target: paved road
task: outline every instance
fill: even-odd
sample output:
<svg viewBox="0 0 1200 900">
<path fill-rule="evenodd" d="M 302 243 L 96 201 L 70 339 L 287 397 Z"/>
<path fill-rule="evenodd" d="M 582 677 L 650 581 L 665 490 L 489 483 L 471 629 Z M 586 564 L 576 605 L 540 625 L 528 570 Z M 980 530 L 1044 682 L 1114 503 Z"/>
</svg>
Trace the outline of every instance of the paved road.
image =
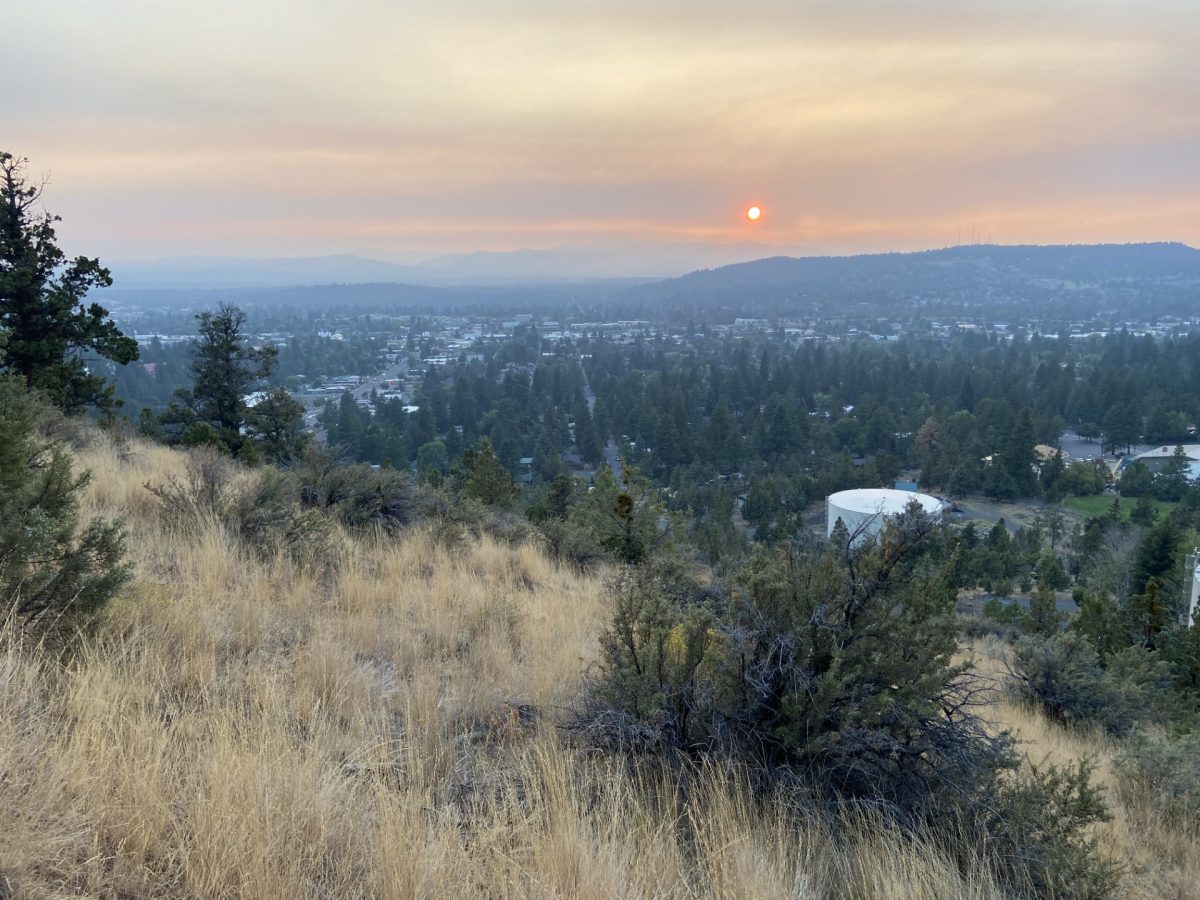
<svg viewBox="0 0 1200 900">
<path fill-rule="evenodd" d="M 618 482 L 620 482 L 622 472 L 619 451 L 615 442 L 609 438 L 604 449 L 605 460 Z M 589 413 L 593 413 L 597 395 L 592 391 L 585 368 L 580 364 L 580 369 L 583 375 L 583 386 Z"/>
<path fill-rule="evenodd" d="M 604 453 L 606 461 L 618 482 L 620 482 L 622 470 L 618 449 L 614 441 L 610 439 L 606 444 L 604 449 Z"/>
<path fill-rule="evenodd" d="M 407 366 L 398 366 L 394 365 L 381 372 L 370 377 L 351 392 L 356 401 L 369 399 L 372 390 L 382 390 L 384 381 L 394 378 L 401 378 L 407 371 Z"/>
<path fill-rule="evenodd" d="M 981 593 L 972 597 L 960 598 L 960 603 L 977 614 L 987 600 L 996 598 L 1006 605 L 1016 605 L 1028 611 L 1030 600 L 1028 596 L 1021 595 L 1005 598 L 994 597 L 988 593 Z M 1073 614 L 1078 612 L 1078 607 L 1071 596 L 1070 592 L 1057 592 L 1055 596 L 1055 606 L 1057 611 L 1061 613 Z"/>
<path fill-rule="evenodd" d="M 1076 433 L 1072 431 L 1066 431 L 1060 436 L 1059 447 L 1069 455 L 1068 459 L 1073 461 L 1078 460 L 1103 459 L 1112 467 L 1117 463 L 1117 458 L 1110 454 L 1102 455 L 1102 443 L 1098 440 L 1090 440 L 1082 438 Z M 1153 449 L 1162 445 L 1154 444 L 1138 444 L 1131 447 L 1129 455 L 1135 456 Z"/>
<path fill-rule="evenodd" d="M 372 390 L 382 390 L 385 380 L 404 377 L 407 372 L 407 366 L 393 365 L 380 372 L 368 377 L 364 382 L 349 391 L 356 402 L 368 400 Z M 319 442 L 324 443 L 325 435 L 317 420 L 318 415 L 326 400 L 340 401 L 341 393 L 336 394 L 302 394 L 299 398 L 306 409 L 304 420 L 305 426 L 313 430 Z"/>
</svg>

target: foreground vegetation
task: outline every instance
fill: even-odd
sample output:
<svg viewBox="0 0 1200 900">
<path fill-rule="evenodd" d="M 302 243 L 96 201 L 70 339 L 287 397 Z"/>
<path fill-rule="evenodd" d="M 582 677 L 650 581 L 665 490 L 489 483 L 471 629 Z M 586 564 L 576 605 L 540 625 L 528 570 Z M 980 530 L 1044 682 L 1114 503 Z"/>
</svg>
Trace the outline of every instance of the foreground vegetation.
<svg viewBox="0 0 1200 900">
<path fill-rule="evenodd" d="M 120 359 L 130 347 L 97 305 L 82 309 L 83 288 L 108 277 L 92 259 L 67 268 L 49 223 L 27 215 L 38 190 L 21 187 L 18 165 L 5 155 L 0 255 L 0 633 L 0 896 L 702 896 L 1109 897 L 1117 892 L 1183 896 L 1191 888 L 1199 796 L 1200 629 L 1185 627 L 1178 608 L 1183 555 L 1200 541 L 1200 489 L 1190 483 L 1182 449 L 1157 476 L 1135 463 L 1121 476 L 1121 492 L 1139 499 L 1126 517 L 1118 505 L 1071 531 L 1053 503 L 1010 536 L 1007 526 L 947 528 L 913 505 L 872 537 L 836 528 L 821 540 L 786 516 L 750 540 L 707 520 L 631 465 L 600 468 L 586 489 L 565 472 L 523 491 L 487 436 L 449 452 L 425 440 L 419 475 L 344 461 L 299 432 L 299 407 L 284 391 L 245 393 L 270 375 L 276 353 L 247 343 L 240 309 L 200 313 L 201 339 L 193 350 L 194 384 L 149 432 L 187 452 L 129 439 L 110 416 L 103 432 L 78 417 L 82 405 L 106 409 L 107 385 L 78 359 L 86 346 Z M 985 475 L 1062 498 L 1069 473 L 1058 454 L 1036 469 L 1028 454 L 1033 419 L 1024 411 Z M 801 406 L 782 401 L 752 452 L 787 461 L 811 440 L 786 424 Z M 982 640 L 983 668 L 964 658 L 955 596 L 971 586 L 993 593 L 969 631 Z M 949 471 L 939 424 L 928 418 L 922 472 Z M 576 390 L 575 446 L 602 452 L 584 396 Z M 1056 595 L 1073 584 L 1079 615 L 1065 628 Z M 583 372 L 558 361 L 549 387 L 565 391 Z M 1133 852 L 1131 822 L 1164 851 Z M 1049 748 L 1030 758 L 1005 725 Z M 1000 602 L 1016 585 L 1030 595 L 1028 609 Z"/>
<path fill-rule="evenodd" d="M 602 577 L 556 563 L 532 543 L 430 520 L 400 530 L 351 534 L 342 524 L 325 536 L 320 565 L 280 546 L 254 545 L 215 515 L 168 510 L 146 485 L 189 484 L 189 457 L 179 451 L 92 434 L 78 456 L 92 472 L 81 514 L 126 521 L 134 581 L 89 635 L 65 647 L 8 624 L 0 657 L 0 804 L 8 819 L 0 838 L 4 890 L 15 896 L 652 896 L 1005 897 L 982 848 L 975 854 L 903 832 L 865 807 L 832 821 L 784 793 L 763 792 L 736 763 L 672 764 L 662 757 L 597 754 L 561 729 L 613 611 Z M 995 727 L 1014 727 L 1034 764 L 1094 758 L 1114 819 L 1091 828 L 1105 854 L 1125 864 L 1122 887 L 1135 896 L 1186 896 L 1199 879 L 1196 835 L 1159 821 L 1145 800 L 1121 790 L 1108 739 L 1051 724 L 1041 715 L 1002 696 L 989 711 Z M 255 496 L 264 473 L 229 468 L 226 496 Z M 1007 647 L 991 642 L 984 662 L 998 673 Z"/>
</svg>

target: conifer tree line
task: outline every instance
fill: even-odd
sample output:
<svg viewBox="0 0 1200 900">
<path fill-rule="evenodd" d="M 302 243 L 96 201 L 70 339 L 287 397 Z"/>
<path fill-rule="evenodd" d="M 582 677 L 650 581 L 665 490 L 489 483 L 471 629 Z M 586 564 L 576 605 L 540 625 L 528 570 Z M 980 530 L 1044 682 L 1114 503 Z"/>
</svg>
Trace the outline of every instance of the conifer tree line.
<svg viewBox="0 0 1200 900">
<path fill-rule="evenodd" d="M 1051 502 L 1104 492 L 1111 479 L 1105 466 L 1035 454 L 1035 444 L 1053 448 L 1066 428 L 1093 442 L 1096 454 L 1144 440 L 1172 444 L 1192 441 L 1200 414 L 1200 338 L 1191 336 L 1159 340 L 1122 334 L 1080 341 L 1021 336 L 1007 342 L 969 334 L 946 340 L 903 338 L 897 341 L 798 342 L 768 332 L 737 338 L 697 329 L 672 335 L 648 334 L 628 340 L 593 334 L 568 345 L 546 343 L 536 365 L 517 361 L 516 347 L 526 348 L 536 329 L 523 325 L 511 341 L 481 348 L 483 358 L 429 369 L 409 401 L 375 398 L 368 408 L 347 397 L 328 405 L 321 418 L 329 439 L 357 459 L 382 464 L 444 467 L 484 436 L 512 475 L 531 474 L 535 484 L 548 484 L 565 469 L 564 456 L 592 466 L 614 454 L 628 460 L 670 494 L 675 508 L 726 517 L 736 496 L 743 516 L 764 540 L 795 533 L 806 506 L 840 489 L 889 485 L 900 473 L 917 473 L 922 488 L 952 496 L 980 494 L 998 499 L 1043 498 Z M 1127 496 L 1177 500 L 1187 478 L 1177 461 L 1157 475 L 1135 465 L 1120 486 Z"/>
</svg>

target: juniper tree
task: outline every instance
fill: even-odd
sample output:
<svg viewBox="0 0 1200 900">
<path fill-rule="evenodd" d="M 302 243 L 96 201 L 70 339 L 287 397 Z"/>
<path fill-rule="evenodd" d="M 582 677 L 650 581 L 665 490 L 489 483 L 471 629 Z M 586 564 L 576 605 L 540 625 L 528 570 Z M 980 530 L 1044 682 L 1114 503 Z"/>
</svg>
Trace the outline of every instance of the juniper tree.
<svg viewBox="0 0 1200 900">
<path fill-rule="evenodd" d="M 477 447 L 468 447 L 463 453 L 461 470 L 456 473 L 462 495 L 492 506 L 508 506 L 519 496 L 520 490 L 497 457 L 489 440 L 484 437 Z"/>
<path fill-rule="evenodd" d="M 62 446 L 39 435 L 38 425 L 42 410 L 15 374 L 0 375 L 0 482 L 0 611 L 13 607 L 22 619 L 93 611 L 103 605 L 129 577 L 123 559 L 123 536 L 117 524 L 95 520 L 79 528 L 79 494 L 90 475 L 73 473 L 69 455 Z"/>
<path fill-rule="evenodd" d="M 842 796 L 871 797 L 905 816 L 920 816 L 938 801 L 937 791 L 974 793 L 1006 759 L 1006 741 L 992 738 L 974 711 L 973 681 L 953 658 L 958 648 L 953 596 L 945 567 L 931 551 L 935 525 L 915 509 L 889 523 L 879 538 L 855 547 L 841 524 L 824 544 L 791 543 L 758 550 L 717 603 L 711 589 L 687 589 L 681 576 L 664 577 L 655 562 L 620 582 L 613 628 L 605 634 L 595 697 L 656 732 L 658 740 L 679 748 L 722 747 L 764 765 L 808 773 Z"/>
<path fill-rule="evenodd" d="M 665 521 L 665 511 L 656 489 L 635 467 L 624 465 L 619 484 L 608 467 L 600 467 L 593 488 L 573 510 L 572 517 L 576 524 L 592 533 L 603 547 L 623 562 L 634 564 L 641 562 L 670 543 L 673 536 Z"/>
<path fill-rule="evenodd" d="M 282 387 L 275 387 L 246 412 L 246 432 L 259 442 L 268 459 L 278 462 L 283 462 L 299 456 L 310 437 L 302 432 L 304 407 Z"/>
</svg>

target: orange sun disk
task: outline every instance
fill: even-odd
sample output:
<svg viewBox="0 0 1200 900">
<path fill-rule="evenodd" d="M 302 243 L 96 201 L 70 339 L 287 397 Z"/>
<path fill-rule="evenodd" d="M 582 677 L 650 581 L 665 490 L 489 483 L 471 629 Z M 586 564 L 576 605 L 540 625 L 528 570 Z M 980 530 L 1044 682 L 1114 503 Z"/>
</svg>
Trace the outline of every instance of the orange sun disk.
<svg viewBox="0 0 1200 900">
<path fill-rule="evenodd" d="M 746 212 L 746 218 L 751 221 L 756 221 L 761 217 L 762 211 L 758 206 L 751 206 Z"/>
</svg>

